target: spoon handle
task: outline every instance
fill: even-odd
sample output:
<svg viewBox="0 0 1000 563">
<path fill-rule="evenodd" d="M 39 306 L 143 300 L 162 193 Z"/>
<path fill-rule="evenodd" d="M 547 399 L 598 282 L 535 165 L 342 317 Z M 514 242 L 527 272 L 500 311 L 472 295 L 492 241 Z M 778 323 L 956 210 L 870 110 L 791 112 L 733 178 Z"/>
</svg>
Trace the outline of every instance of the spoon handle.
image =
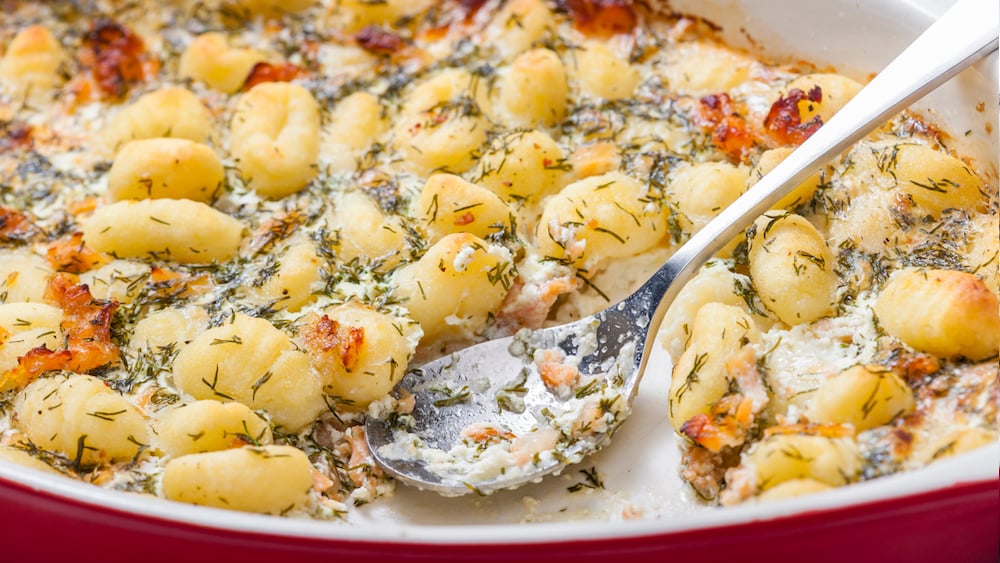
<svg viewBox="0 0 1000 563">
<path fill-rule="evenodd" d="M 817 170 L 900 111 L 939 86 L 978 60 L 997 49 L 1000 32 L 1000 9 L 996 0 L 959 0 L 827 122 L 776 167 L 692 237 L 635 293 L 623 305 L 646 312 L 652 311 L 646 345 L 647 350 L 670 304 L 684 285 L 702 265 L 749 224 Z"/>
</svg>

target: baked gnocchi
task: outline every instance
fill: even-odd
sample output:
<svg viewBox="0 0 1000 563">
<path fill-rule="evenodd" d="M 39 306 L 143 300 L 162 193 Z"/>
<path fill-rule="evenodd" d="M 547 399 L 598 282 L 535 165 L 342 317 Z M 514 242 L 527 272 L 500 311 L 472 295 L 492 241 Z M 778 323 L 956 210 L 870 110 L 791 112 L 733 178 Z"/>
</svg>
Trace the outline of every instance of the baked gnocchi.
<svg viewBox="0 0 1000 563">
<path fill-rule="evenodd" d="M 229 94 L 239 91 L 244 85 L 253 67 L 266 60 L 264 54 L 250 48 L 231 46 L 229 39 L 223 34 L 215 31 L 196 36 L 183 52 L 178 63 L 180 76 L 203 82 L 210 87 Z"/>
<path fill-rule="evenodd" d="M 304 188 L 317 173 L 316 166 L 320 143 L 320 119 L 318 103 L 309 91 L 295 84 L 266 82 L 254 87 L 241 97 L 234 111 L 231 130 L 231 151 L 241 174 L 249 186 L 265 197 L 278 198 L 294 193 Z"/>
<path fill-rule="evenodd" d="M 255 409 L 262 409 L 279 428 L 295 431 L 314 421 L 324 407 L 321 378 L 310 366 L 309 357 L 294 344 L 289 337 L 266 320 L 237 313 L 229 323 L 202 332 L 180 350 L 173 363 L 172 378 L 179 389 L 197 399 L 206 400 L 235 401 Z"/>
<path fill-rule="evenodd" d="M 125 143 L 117 153 L 108 174 L 108 195 L 113 201 L 168 198 L 207 202 L 217 197 L 223 186 L 224 170 L 221 160 L 209 146 L 185 139 L 151 138 Z"/>
<path fill-rule="evenodd" d="M 211 112 L 197 95 L 184 87 L 168 86 L 143 95 L 127 106 L 120 109 L 111 120 L 103 134 L 104 141 L 112 152 L 116 152 L 128 142 L 153 138 L 169 138 L 186 139 L 201 143 L 213 140 L 216 136 Z"/>
<path fill-rule="evenodd" d="M 290 446 L 246 446 L 241 448 L 190 454 L 172 459 L 164 465 L 162 481 L 163 495 L 169 499 L 199 505 L 268 514 L 286 514 L 307 504 L 312 486 L 312 466 L 308 458 L 302 451 Z"/>
<path fill-rule="evenodd" d="M 81 374 L 57 374 L 50 377 L 40 378 L 27 386 L 14 405 L 14 411 L 17 416 L 17 426 L 31 442 L 43 448 L 55 451 L 82 467 L 132 460 L 144 452 L 150 444 L 148 423 L 143 415 L 136 407 L 98 378 Z"/>
<path fill-rule="evenodd" d="M 125 258 L 156 258 L 179 262 L 204 264 L 227 260 L 237 253 L 243 234 L 243 225 L 237 220 L 201 202 L 183 199 L 161 199 L 125 200 L 101 206 L 83 224 L 83 243 L 98 251 Z"/>
<path fill-rule="evenodd" d="M 50 91 L 62 82 L 60 67 L 65 61 L 65 53 L 60 43 L 46 27 L 41 25 L 31 25 L 20 30 L 9 44 L 0 60 L 0 84 L 11 93 L 21 97 L 30 94 L 33 90 Z"/>
<path fill-rule="evenodd" d="M 786 157 L 860 90 L 864 78 L 801 62 L 782 64 L 722 44 L 708 22 L 678 14 L 655 14 L 646 2 L 561 1 L 249 0 L 138 3 L 109 12 L 103 3 L 11 1 L 0 24 L 0 461 L 48 468 L 67 478 L 186 503 L 277 515 L 353 520 L 357 506 L 390 497 L 395 482 L 377 467 L 365 439 L 365 421 L 389 413 L 404 423 L 413 398 L 394 388 L 408 369 L 469 344 L 588 316 L 629 294 L 685 242 Z M 704 265 L 668 310 L 655 340 L 665 347 L 671 365 L 649 364 L 661 390 L 642 401 L 665 414 L 662 431 L 646 433 L 649 447 L 679 447 L 679 475 L 706 504 L 727 505 L 807 495 L 922 466 L 997 441 L 1000 252 L 996 166 L 965 149 L 988 137 L 977 127 L 961 137 L 905 111 L 811 176 Z M 574 397 L 594 391 L 576 367 L 546 350 L 527 351 L 552 391 Z M 603 427 L 619 408 L 594 396 L 567 428 Z M 473 428 L 466 435 L 475 448 L 507 439 L 500 429 Z M 519 381 L 512 382 L 497 408 L 518 408 Z M 594 458 L 593 494 L 619 495 L 616 478 L 601 492 Z M 444 399 L 457 402 L 483 391 L 472 384 Z"/>
</svg>

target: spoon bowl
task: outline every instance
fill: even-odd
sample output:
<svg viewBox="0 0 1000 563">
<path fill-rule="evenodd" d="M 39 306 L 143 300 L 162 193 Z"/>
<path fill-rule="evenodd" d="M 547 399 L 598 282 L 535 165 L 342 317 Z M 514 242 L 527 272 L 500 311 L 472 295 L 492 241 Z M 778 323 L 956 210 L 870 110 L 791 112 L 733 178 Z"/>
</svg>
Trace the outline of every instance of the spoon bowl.
<svg viewBox="0 0 1000 563">
<path fill-rule="evenodd" d="M 454 497 L 472 492 L 486 494 L 536 481 L 603 448 L 627 417 L 661 322 L 671 302 L 700 266 L 757 218 L 818 169 L 906 107 L 998 47 L 998 24 L 995 0 L 960 0 L 786 159 L 678 249 L 664 265 L 631 296 L 597 314 L 569 324 L 537 330 L 523 330 L 514 336 L 478 344 L 406 372 L 397 389 L 397 397 L 413 396 L 413 409 L 389 409 L 369 415 L 366 425 L 368 446 L 376 462 L 389 474 L 408 484 Z"/>
</svg>

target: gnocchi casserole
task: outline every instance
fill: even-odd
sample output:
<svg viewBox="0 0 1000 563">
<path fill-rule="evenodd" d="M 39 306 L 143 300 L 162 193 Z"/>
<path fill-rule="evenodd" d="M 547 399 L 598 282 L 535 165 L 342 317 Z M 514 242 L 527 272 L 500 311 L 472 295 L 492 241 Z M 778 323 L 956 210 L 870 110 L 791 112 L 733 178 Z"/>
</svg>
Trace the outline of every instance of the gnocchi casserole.
<svg viewBox="0 0 1000 563">
<path fill-rule="evenodd" d="M 621 0 L 219 0 L 26 2 L 9 0 L 0 26 L 0 459 L 101 486 L 195 504 L 263 513 L 335 519 L 394 490 L 367 452 L 363 422 L 370 411 L 413 407 L 392 389 L 408 367 L 471 343 L 588 315 L 627 295 L 687 238 L 790 153 L 862 87 L 854 79 L 806 64 L 760 60 L 719 43 L 712 23 Z M 672 380 L 664 405 L 683 451 L 680 475 L 706 503 L 728 505 L 819 491 L 918 467 L 997 440 L 998 370 L 998 172 L 953 152 L 951 138 L 917 115 L 904 113 L 810 178 L 707 263 L 670 309 L 658 337 L 673 359 L 672 371 L 646 375 Z M 486 446 L 493 435 L 469 436 Z"/>
</svg>

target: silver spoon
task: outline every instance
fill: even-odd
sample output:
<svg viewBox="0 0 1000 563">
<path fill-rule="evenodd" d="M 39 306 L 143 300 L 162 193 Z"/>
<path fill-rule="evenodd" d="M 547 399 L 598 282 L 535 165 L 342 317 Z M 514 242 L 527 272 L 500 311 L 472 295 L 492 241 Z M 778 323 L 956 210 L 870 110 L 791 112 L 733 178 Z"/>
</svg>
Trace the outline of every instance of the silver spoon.
<svg viewBox="0 0 1000 563">
<path fill-rule="evenodd" d="M 627 416 L 663 316 L 674 298 L 699 267 L 748 225 L 819 168 L 893 116 L 998 47 L 998 8 L 996 0 L 960 0 L 801 146 L 688 241 L 635 294 L 599 313 L 566 325 L 530 331 L 470 347 L 407 372 L 398 386 L 413 394 L 416 406 L 411 414 L 389 413 L 367 419 L 368 445 L 377 463 L 401 482 L 450 496 L 474 492 L 485 494 L 531 482 L 581 460 L 603 446 Z M 534 359 L 544 354 L 574 366 L 581 376 L 574 388 L 554 392 L 542 382 Z"/>
</svg>

